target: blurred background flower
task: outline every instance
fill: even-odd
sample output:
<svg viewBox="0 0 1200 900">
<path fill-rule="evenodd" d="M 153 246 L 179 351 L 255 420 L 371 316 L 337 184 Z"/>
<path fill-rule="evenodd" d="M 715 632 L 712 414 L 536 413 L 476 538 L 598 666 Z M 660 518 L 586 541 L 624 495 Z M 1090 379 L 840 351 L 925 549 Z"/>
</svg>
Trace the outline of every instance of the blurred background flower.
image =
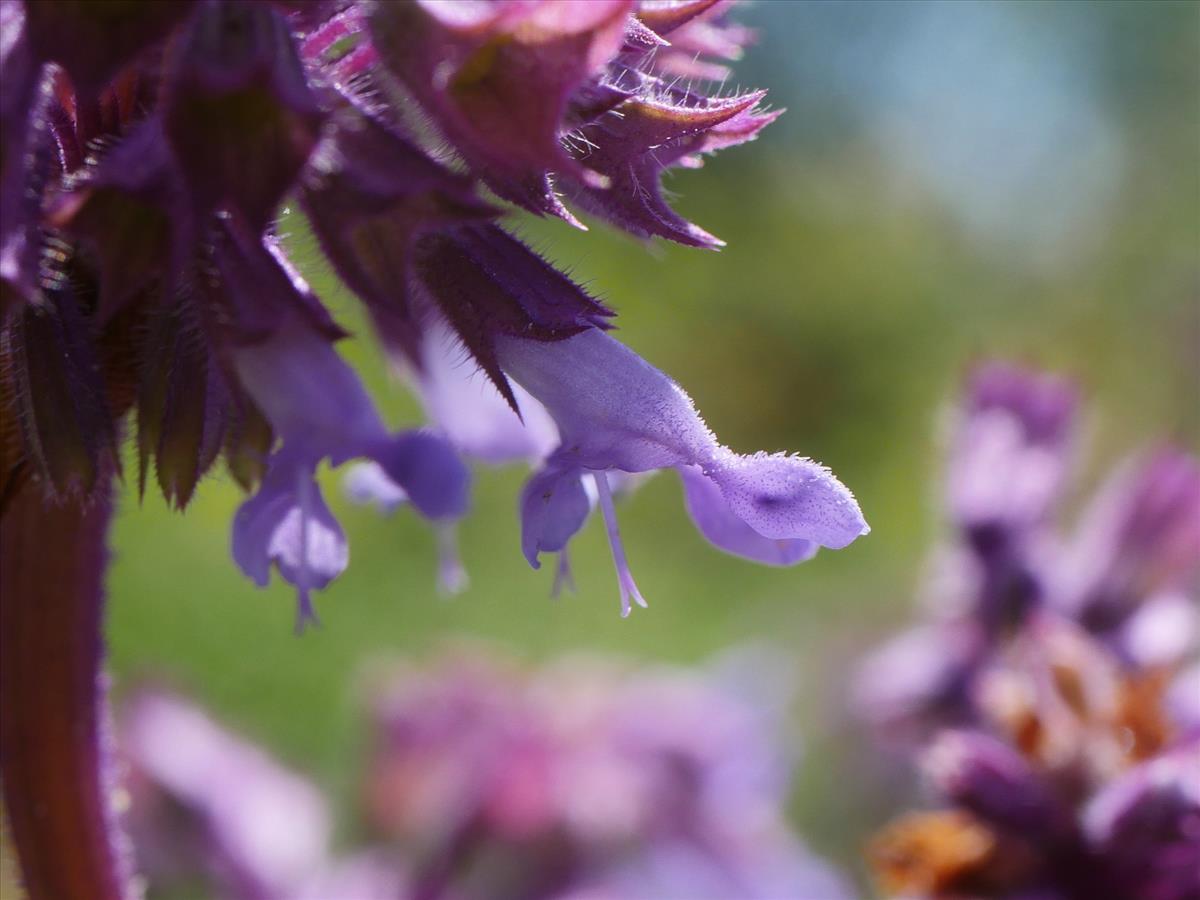
<svg viewBox="0 0 1200 900">
<path fill-rule="evenodd" d="M 363 763 L 351 848 L 336 856 L 329 838 L 329 811 L 314 786 L 183 698 L 159 687 L 143 686 L 120 715 L 119 741 L 129 773 L 128 823 L 138 865 L 152 896 L 192 890 L 232 898 L 277 898 L 465 900 L 703 897 L 723 898 L 850 897 L 846 881 L 808 852 L 786 825 L 782 810 L 791 764 L 783 737 L 777 684 L 760 679 L 769 660 L 760 653 L 730 654 L 706 670 L 660 667 L 641 669 L 601 659 L 565 657 L 542 668 L 519 667 L 476 645 L 421 665 L 377 670 L 367 681 L 369 742 Z M 737 674 L 765 689 L 766 705 L 742 693 Z"/>
<path fill-rule="evenodd" d="M 118 695 L 140 672 L 165 672 L 218 718 L 311 777 L 328 799 L 336 848 L 351 847 L 362 788 L 356 769 L 373 735 L 345 689 L 363 653 L 423 652 L 436 637 L 459 632 L 545 658 L 578 649 L 692 664 L 735 642 L 769 635 L 789 650 L 795 669 L 778 684 L 799 690 L 793 710 L 807 741 L 788 789 L 787 815 L 812 848 L 866 885 L 863 837 L 918 799 L 904 743 L 898 760 L 881 762 L 846 716 L 860 656 L 912 621 L 912 586 L 931 582 L 930 593 L 976 597 L 961 558 L 924 564 L 927 546 L 965 526 L 988 501 L 956 490 L 952 525 L 944 519 L 940 485 L 969 476 L 950 461 L 967 443 L 989 453 L 1020 451 L 1007 521 L 1038 522 L 1055 497 L 1071 514 L 1117 464 L 1161 436 L 1186 449 L 1200 441 L 1197 346 L 1200 336 L 1199 84 L 1195 64 L 1200 11 L 1188 3 L 767 3 L 741 8 L 737 20 L 758 30 L 758 46 L 736 67 L 738 83 L 770 85 L 773 106 L 789 108 L 766 139 L 708 163 L 703 183 L 685 171 L 670 178 L 681 212 L 729 242 L 719 255 L 663 245 L 648 255 L 601 228 L 585 236 L 542 222 L 522 222 L 522 234 L 620 312 L 621 339 L 687 386 L 711 426 L 735 449 L 802 447 L 852 485 L 874 529 L 872 537 L 793 572 L 745 566 L 707 547 L 679 511 L 674 479 L 654 478 L 629 499 L 621 525 L 639 586 L 656 603 L 645 614 L 623 622 L 613 612 L 609 551 L 597 516 L 571 544 L 578 594 L 550 601 L 553 572 L 530 573 L 511 522 L 524 470 L 480 472 L 473 509 L 458 538 L 472 586 L 452 601 L 438 602 L 428 562 L 435 540 L 405 508 L 387 520 L 341 501 L 324 473 L 325 495 L 354 544 L 355 564 L 324 595 L 325 627 L 291 641 L 292 597 L 280 585 L 258 593 L 228 566 L 228 523 L 240 495 L 235 484 L 211 483 L 182 518 L 129 484 L 117 523 L 109 644 Z M 1129 587 L 1104 598 L 1063 562 L 1059 592 L 1098 612 L 1020 640 L 1014 653 L 1065 655 L 1067 671 L 1131 671 L 1129 661 L 1167 652 L 1189 607 L 1161 598 L 1170 615 L 1128 618 Z M 980 357 L 1011 357 L 1068 376 L 1087 403 L 1047 401 L 1038 416 L 1073 415 L 1074 442 L 1060 446 L 1051 427 L 960 430 L 967 411 L 937 419 Z M 978 657 L 977 635 L 921 611 L 922 627 L 891 648 L 906 677 L 891 686 L 917 696 Z M 1136 572 L 1105 549 L 1119 531 L 1100 509 L 1075 517 L 1054 559 L 1100 553 L 1114 565 L 1104 584 L 1153 584 L 1156 571 Z M 294 214 L 283 221 L 292 256 L 344 325 L 366 331 L 350 296 L 317 261 L 316 242 Z M 419 418 L 419 406 L 383 376 L 367 385 L 391 426 Z M 1194 676 L 1162 687 L 1173 716 L 1183 716 L 1197 689 Z M 1114 803 L 1082 820 L 1098 835 L 1124 821 Z M 670 853 L 637 865 L 666 879 L 689 863 Z M 376 878 L 373 857 L 338 862 L 346 877 Z M 383 371 L 370 346 L 358 341 L 348 354 L 366 372 Z M 946 829 L 953 845 L 981 846 L 977 831 Z M 1004 657 L 996 692 L 1005 693 L 1003 671 L 1026 672 L 1020 657 Z M 1034 560 L 1049 549 L 1030 544 L 1020 554 Z M 1001 391 L 989 408 L 1012 403 Z"/>
<path fill-rule="evenodd" d="M 868 853 L 879 886 L 886 896 L 1097 897 L 1185 900 L 1200 891 L 1200 694 L 1194 690 L 1200 651 L 1200 460 L 1168 445 L 1148 451 L 1118 467 L 1069 527 L 1054 513 L 1069 472 L 1079 468 L 1075 445 L 1076 394 L 1069 381 L 993 362 L 974 371 L 954 418 L 945 501 L 951 528 L 932 560 L 923 623 L 894 638 L 867 659 L 855 683 L 855 704 L 882 747 L 918 761 L 943 808 L 907 813 L 874 837 Z"/>
</svg>

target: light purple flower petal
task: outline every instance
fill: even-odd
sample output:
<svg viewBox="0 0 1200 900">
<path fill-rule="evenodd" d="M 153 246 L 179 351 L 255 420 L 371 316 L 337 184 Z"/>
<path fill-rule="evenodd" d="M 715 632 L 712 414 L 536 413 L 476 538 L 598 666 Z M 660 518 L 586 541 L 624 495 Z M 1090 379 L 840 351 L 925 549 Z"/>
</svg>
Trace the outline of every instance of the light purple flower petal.
<svg viewBox="0 0 1200 900">
<path fill-rule="evenodd" d="M 1194 599 L 1181 592 L 1161 594 L 1150 598 L 1140 605 L 1118 631 L 1118 645 L 1125 655 L 1141 668 L 1172 667 L 1187 659 L 1189 654 L 1197 645 L 1197 638 L 1200 634 L 1200 611 Z"/>
<path fill-rule="evenodd" d="M 327 455 L 334 466 L 354 457 L 374 458 L 390 480 L 401 488 L 419 512 L 429 518 L 457 517 L 466 512 L 469 472 L 446 439 L 430 433 L 415 431 L 389 436 L 358 377 L 321 334 L 299 324 L 290 324 L 263 342 L 235 352 L 235 360 L 242 383 L 285 442 L 308 447 L 313 464 Z"/>
<path fill-rule="evenodd" d="M 261 587 L 269 582 L 271 564 L 275 565 L 284 579 L 297 588 L 298 602 L 297 631 L 315 617 L 308 592 L 314 589 L 322 589 L 345 570 L 350 555 L 344 533 L 323 500 L 310 468 L 303 461 L 304 454 L 285 449 L 273 457 L 262 485 L 257 493 L 242 504 L 234 518 L 232 537 L 232 555 L 243 572 Z"/>
<path fill-rule="evenodd" d="M 343 480 L 343 485 L 346 495 L 352 502 L 363 505 L 374 504 L 385 514 L 390 514 L 408 500 L 407 493 L 389 477 L 378 463 L 370 461 L 355 464 L 350 467 Z"/>
<path fill-rule="evenodd" d="M 764 537 L 777 540 L 805 539 L 832 549 L 841 549 L 870 531 L 852 494 L 828 469 L 811 460 L 782 454 L 744 456 L 728 453 L 722 455 L 710 474 L 728 503 L 731 512 Z"/>
<path fill-rule="evenodd" d="M 1171 446 L 1163 446 L 1118 468 L 1082 514 L 1082 524 L 1068 547 L 1058 578 L 1063 605 L 1094 631 L 1106 631 L 1124 623 L 1141 603 L 1158 593 L 1188 588 L 1200 572 L 1200 462 L 1193 456 Z"/>
<path fill-rule="evenodd" d="M 593 328 L 559 342 L 541 342 L 504 337 L 497 340 L 498 355 L 504 371 L 542 403 L 559 426 L 564 457 L 583 468 L 599 470 L 614 468 L 634 473 L 684 464 L 708 465 L 717 455 L 720 446 L 697 412 L 689 396 L 673 380 L 605 332 Z"/>
<path fill-rule="evenodd" d="M 539 552 L 563 552 L 570 539 L 583 525 L 590 511 L 590 503 L 577 469 L 563 468 L 552 463 L 528 480 L 519 499 L 522 530 L 522 550 L 530 565 L 535 569 L 540 567 Z"/>
<path fill-rule="evenodd" d="M 493 464 L 519 460 L 541 460 L 558 444 L 557 428 L 544 407 L 518 384 L 511 388 L 521 414 L 520 419 L 497 388 L 463 348 L 461 342 L 444 322 L 437 322 L 426 329 L 422 349 L 422 367 L 413 374 L 420 398 L 429 418 L 463 454 Z"/>
<path fill-rule="evenodd" d="M 819 547 L 815 542 L 802 539 L 779 540 L 764 537 L 735 515 L 717 485 L 695 467 L 683 466 L 678 469 L 684 487 L 686 508 L 697 528 L 710 543 L 726 552 L 768 565 L 788 566 L 811 559 Z"/>
<path fill-rule="evenodd" d="M 947 500 L 954 519 L 965 528 L 998 525 L 1008 529 L 1023 529 L 1041 522 L 1049 513 L 1063 486 L 1072 447 L 1077 397 L 1071 382 L 1060 377 L 1027 370 L 1005 363 L 995 362 L 981 366 L 972 377 L 956 427 L 948 465 Z"/>
<path fill-rule="evenodd" d="M 449 442 L 443 437 L 424 431 L 412 431 L 397 435 L 377 443 L 368 453 L 382 468 L 388 477 L 401 488 L 418 511 L 429 519 L 447 519 L 461 517 L 467 511 L 470 473 Z"/>
<path fill-rule="evenodd" d="M 234 360 L 240 380 L 258 407 L 265 414 L 275 431 L 286 440 L 301 435 L 319 459 L 328 455 L 335 464 L 356 456 L 366 455 L 367 449 L 384 438 L 386 433 L 375 408 L 354 371 L 338 354 L 326 338 L 301 323 L 290 323 L 266 340 L 234 351 Z"/>
<path fill-rule="evenodd" d="M 315 466 L 326 456 L 335 466 L 354 457 L 369 457 L 378 468 L 358 477 L 357 487 L 387 506 L 407 498 L 418 512 L 430 519 L 454 519 L 466 513 L 470 473 L 447 440 L 421 430 L 389 435 L 354 371 L 344 362 L 324 336 L 303 322 L 291 321 L 262 342 L 235 350 L 234 358 L 240 380 L 284 441 L 258 494 L 245 503 L 234 522 L 233 555 L 244 572 L 262 586 L 266 584 L 272 561 L 299 592 L 299 627 L 313 617 L 308 591 L 323 587 L 344 570 L 348 558 L 345 537 L 321 499 L 312 476 Z"/>
</svg>

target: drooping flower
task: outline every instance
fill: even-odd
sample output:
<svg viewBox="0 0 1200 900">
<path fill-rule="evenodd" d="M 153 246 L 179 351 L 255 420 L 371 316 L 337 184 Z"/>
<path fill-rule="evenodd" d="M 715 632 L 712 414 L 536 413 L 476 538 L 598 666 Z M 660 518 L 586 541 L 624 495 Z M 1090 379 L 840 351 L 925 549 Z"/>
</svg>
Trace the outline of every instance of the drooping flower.
<svg viewBox="0 0 1200 900">
<path fill-rule="evenodd" d="M 561 552 L 582 525 L 589 508 L 580 477 L 589 473 L 595 482 L 618 573 L 623 615 L 629 615 L 631 600 L 645 605 L 630 573 L 616 525 L 606 473 L 613 470 L 634 473 L 674 467 L 684 475 L 690 511 L 705 537 L 721 549 L 763 562 L 786 565 L 810 558 L 818 546 L 840 549 L 870 531 L 852 494 L 825 468 L 807 459 L 779 454 L 739 455 L 720 444 L 699 416 L 690 398 L 676 383 L 602 330 L 592 328 L 565 340 L 547 345 L 512 337 L 498 341 L 499 357 L 505 372 L 544 405 L 559 427 L 560 444 L 521 493 L 522 547 L 531 565 L 538 567 L 540 552 Z"/>
<path fill-rule="evenodd" d="M 457 518 L 466 512 L 468 473 L 451 446 L 440 436 L 418 431 L 389 436 L 355 374 L 322 336 L 302 323 L 279 332 L 265 342 L 237 351 L 235 356 L 239 376 L 283 442 L 268 461 L 266 475 L 256 495 L 245 502 L 234 519 L 233 556 L 245 573 L 261 586 L 267 583 L 272 562 L 297 589 L 299 599 L 298 628 L 314 616 L 308 591 L 325 587 L 348 563 L 348 550 L 343 533 L 323 501 L 313 477 L 317 465 L 325 458 L 335 465 L 355 457 L 370 457 L 421 513 L 432 520 Z"/>
<path fill-rule="evenodd" d="M 499 344 L 550 345 L 608 325 L 609 311 L 492 221 L 501 211 L 478 196 L 480 182 L 526 208 L 571 219 L 557 191 L 635 233 L 712 245 L 662 201 L 657 182 L 664 166 L 698 164 L 700 155 L 751 139 L 774 117 L 756 111 L 763 93 L 721 98 L 678 83 L 660 52 L 678 38 L 682 52 L 731 58 L 749 36 L 722 22 L 725 10 L 712 4 L 498 2 L 487 4 L 269 4 L 216 0 L 204 3 L 163 3 L 152 18 L 131 17 L 122 6 L 5 7 L 4 202 L 22 215 L 5 215 L 6 306 L 43 303 L 55 284 L 59 329 L 46 332 L 46 356 L 76 360 L 73 386 L 105 378 L 71 397 L 45 389 L 54 379 L 24 364 L 23 344 L 51 319 L 11 323 L 17 415 L 36 474 L 59 490 L 88 491 L 118 431 L 114 420 L 131 404 L 137 407 L 140 484 L 152 470 L 167 497 L 181 508 L 222 451 L 242 486 L 264 485 L 238 519 L 235 555 L 260 584 L 272 562 L 299 587 L 303 620 L 310 590 L 328 582 L 346 563 L 345 539 L 321 499 L 312 474 L 321 460 L 371 459 L 383 467 L 409 466 L 404 494 L 421 510 L 451 488 L 423 486 L 426 473 L 454 480 L 451 463 L 437 464 L 430 436 L 388 445 L 369 401 L 325 345 L 341 332 L 289 264 L 269 225 L 288 193 L 294 190 L 323 251 L 367 308 L 388 349 L 408 359 L 435 426 L 462 454 L 488 460 L 518 452 L 503 436 L 549 433 L 543 426 L 522 432 L 501 418 L 473 419 L 462 395 L 448 395 L 424 348 L 441 339 L 461 348 L 515 410 L 520 381 L 501 365 Z M 763 524 L 749 505 L 736 513 L 691 473 L 686 476 L 689 507 L 711 541 L 763 562 L 786 564 L 810 555 L 816 544 Z M 807 478 L 798 462 L 736 460 L 697 447 L 688 462 L 733 485 L 738 478 Z M 657 468 L 599 464 L 574 473 L 602 511 L 610 505 L 593 472 Z M 419 113 L 446 139 L 450 157 L 431 152 L 427 134 L 409 126 Z M 37 245 L 39 207 L 60 248 L 52 255 Z M 95 26 L 108 36 L 105 48 L 83 47 L 76 37 Z M 113 365 L 99 368 L 88 335 L 96 331 Z M 424 510 L 436 520 L 461 514 L 456 506 Z M 646 208 L 626 208 L 629 193 L 646 197 Z M 38 429 L 50 420 L 74 422 L 73 429 Z"/>
</svg>

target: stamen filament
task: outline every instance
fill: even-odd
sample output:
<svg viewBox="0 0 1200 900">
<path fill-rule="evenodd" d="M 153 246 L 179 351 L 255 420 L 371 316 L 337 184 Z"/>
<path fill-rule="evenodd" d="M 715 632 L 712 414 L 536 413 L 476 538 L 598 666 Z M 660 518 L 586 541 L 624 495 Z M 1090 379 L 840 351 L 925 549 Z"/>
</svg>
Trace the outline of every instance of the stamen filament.
<svg viewBox="0 0 1200 900">
<path fill-rule="evenodd" d="M 630 597 L 641 607 L 646 608 L 647 604 L 636 585 L 627 562 L 618 526 L 615 509 L 606 476 L 603 471 L 595 471 L 591 473 L 596 486 L 600 506 L 603 516 L 614 562 L 617 572 L 622 605 L 622 618 L 627 617 L 631 610 Z"/>
</svg>

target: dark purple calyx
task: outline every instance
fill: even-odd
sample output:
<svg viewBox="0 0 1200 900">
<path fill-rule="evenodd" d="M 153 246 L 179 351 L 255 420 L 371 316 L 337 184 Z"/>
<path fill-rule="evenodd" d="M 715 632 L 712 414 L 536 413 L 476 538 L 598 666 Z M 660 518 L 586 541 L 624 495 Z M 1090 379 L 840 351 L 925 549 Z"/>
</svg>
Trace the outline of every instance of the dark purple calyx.
<svg viewBox="0 0 1200 900">
<path fill-rule="evenodd" d="M 581 4 L 527 4 L 504 2 L 489 5 L 377 4 L 370 19 L 372 37 L 385 67 L 405 85 L 464 159 L 501 196 L 537 214 L 551 214 L 572 220 L 555 195 L 549 172 L 570 173 L 578 180 L 599 186 L 604 183 L 565 151 L 562 143 L 564 118 L 571 93 L 599 72 L 623 43 L 631 4 L 625 0 L 598 0 Z"/>
<path fill-rule="evenodd" d="M 95 97 L 121 69 L 131 64 L 144 52 L 165 39 L 171 30 L 192 11 L 194 0 L 155 0 L 151 4 L 138 0 L 35 0 L 25 4 L 26 26 L 31 48 L 39 61 L 54 61 L 68 72 L 75 90 L 82 95 Z"/>
<path fill-rule="evenodd" d="M 612 312 L 543 260 L 540 256 L 496 226 L 479 224 L 428 235 L 417 242 L 414 253 L 414 271 L 421 295 L 437 306 L 514 410 L 518 406 L 496 356 L 495 340 L 502 335 L 540 341 L 559 341 L 592 327 L 605 328 Z"/>
<path fill-rule="evenodd" d="M 98 486 L 101 470 L 117 465 L 116 429 L 106 395 L 96 346 L 93 341 L 90 322 L 71 283 L 70 273 L 60 272 L 58 285 L 40 292 L 38 303 L 25 306 L 10 324 L 9 343 L 16 410 L 26 454 L 48 486 L 58 495 L 77 494 L 87 496 Z"/>
<path fill-rule="evenodd" d="M 586 148 L 580 158 L 583 164 L 606 177 L 610 187 L 602 189 L 574 180 L 564 183 L 568 196 L 587 210 L 640 237 L 660 236 L 688 245 L 716 249 L 724 242 L 678 215 L 667 202 L 661 190 L 661 173 L 673 166 L 696 167 L 702 163 L 699 155 L 751 139 L 777 115 L 756 111 L 766 92 L 756 92 L 742 96 L 710 101 L 691 94 L 657 99 L 645 97 L 631 98 L 580 131 Z"/>
<path fill-rule="evenodd" d="M 332 341 L 346 336 L 305 282 L 287 260 L 275 239 L 252 233 L 232 217 L 222 217 L 217 222 L 209 245 L 210 270 L 201 276 L 202 289 L 209 299 L 209 331 L 218 335 L 218 340 L 233 345 L 253 344 L 267 339 L 296 317 L 306 320 L 306 324 Z"/>
<path fill-rule="evenodd" d="M 432 160 L 426 153 L 388 127 L 351 107 L 338 112 L 332 130 L 319 147 L 299 193 L 299 201 L 324 252 L 341 278 L 367 306 L 384 341 L 417 359 L 420 327 L 408 293 L 413 242 L 426 230 L 491 218 L 499 212 L 476 197 L 473 182 Z"/>
<path fill-rule="evenodd" d="M 252 229 L 260 231 L 272 220 L 283 197 L 295 182 L 317 141 L 324 115 L 308 85 L 286 18 L 269 4 L 224 0 L 204 6 L 181 38 L 171 63 L 164 113 L 165 132 L 181 168 L 194 205 L 199 212 L 218 210 L 240 213 Z"/>
<path fill-rule="evenodd" d="M 162 306 L 151 312 L 146 328 L 137 405 L 137 443 L 139 463 L 139 491 L 143 496 L 151 458 L 160 489 L 169 503 L 182 510 L 190 500 L 198 481 L 211 466 L 220 451 L 224 435 L 228 390 L 190 304 Z"/>
<path fill-rule="evenodd" d="M 197 226 L 179 168 L 164 138 L 160 120 L 154 118 L 142 123 L 65 193 L 54 201 L 48 220 L 78 239 L 91 256 L 99 281 L 98 319 L 104 323 L 155 280 L 163 279 L 166 291 L 177 285 L 194 252 Z"/>
</svg>

